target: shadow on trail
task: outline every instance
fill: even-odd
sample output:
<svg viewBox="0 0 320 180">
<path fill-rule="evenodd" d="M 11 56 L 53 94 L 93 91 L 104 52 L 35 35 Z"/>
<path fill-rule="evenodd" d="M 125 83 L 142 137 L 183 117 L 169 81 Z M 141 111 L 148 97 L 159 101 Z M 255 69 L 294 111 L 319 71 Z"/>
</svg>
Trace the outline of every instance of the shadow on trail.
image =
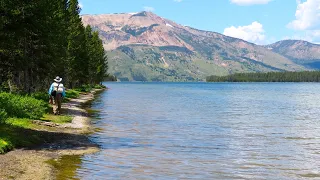
<svg viewBox="0 0 320 180">
<path fill-rule="evenodd" d="M 84 149 L 92 147 L 98 147 L 90 141 L 87 135 L 83 134 L 75 134 L 64 132 L 56 132 L 53 130 L 42 130 L 26 129 L 6 124 L 0 124 L 0 138 L 8 142 L 8 147 L 6 150 L 6 152 L 10 151 L 13 148 L 21 148 L 29 150 L 62 150 L 69 149 L 73 150 Z"/>
<path fill-rule="evenodd" d="M 84 111 L 83 111 L 80 109 L 70 109 L 62 108 L 61 111 L 62 115 L 66 115 L 79 116 L 88 116 L 88 113 Z"/>
</svg>

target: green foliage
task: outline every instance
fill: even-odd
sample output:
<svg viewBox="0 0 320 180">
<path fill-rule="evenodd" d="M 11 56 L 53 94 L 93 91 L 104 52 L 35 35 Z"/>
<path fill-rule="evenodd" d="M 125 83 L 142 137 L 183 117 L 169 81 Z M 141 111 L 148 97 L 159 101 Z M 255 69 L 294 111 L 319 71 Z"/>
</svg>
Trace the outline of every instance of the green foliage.
<svg viewBox="0 0 320 180">
<path fill-rule="evenodd" d="M 105 77 L 104 81 L 117 81 L 117 77 L 115 75 L 111 75 L 109 74 Z"/>
<path fill-rule="evenodd" d="M 31 119 L 19 118 L 10 118 L 6 120 L 5 119 L 5 124 L 17 127 L 25 128 L 28 129 L 34 127 L 32 126 L 36 126 L 29 120 Z"/>
<path fill-rule="evenodd" d="M 105 89 L 106 87 L 106 86 L 101 84 L 97 84 L 93 86 L 93 88 L 98 89 Z"/>
<path fill-rule="evenodd" d="M 92 90 L 92 86 L 90 85 L 83 85 L 75 89 L 78 91 L 83 92 L 90 92 Z"/>
<path fill-rule="evenodd" d="M 32 97 L 38 100 L 41 100 L 45 102 L 48 102 L 49 96 L 46 92 L 35 92 L 37 93 L 32 93 L 31 96 Z"/>
<path fill-rule="evenodd" d="M 7 114 L 4 109 L 0 109 L 0 123 L 4 121 L 7 117 Z"/>
<path fill-rule="evenodd" d="M 140 45 L 129 45 L 125 46 L 122 46 L 115 50 L 107 52 L 112 58 L 107 62 L 110 63 L 110 68 L 108 71 L 111 75 L 105 78 L 105 80 L 117 81 L 119 78 L 119 81 L 185 81 L 201 81 L 205 80 L 206 75 L 213 72 L 217 75 L 227 75 L 228 71 L 225 67 L 216 65 L 215 62 L 199 59 L 200 55 L 196 52 L 192 52 L 182 48 L 171 46 L 159 47 Z M 133 54 L 136 58 L 133 59 Z"/>
<path fill-rule="evenodd" d="M 89 69 L 89 80 L 88 84 L 98 84 L 102 82 L 106 76 L 108 67 L 107 57 L 105 54 L 104 47 L 103 49 L 103 44 L 99 36 L 98 32 L 92 32 L 91 26 L 87 26 L 86 29 L 86 34 L 87 50 L 89 58 L 88 71 Z"/>
<path fill-rule="evenodd" d="M 320 82 L 320 71 L 304 71 L 302 72 L 278 72 L 258 73 L 239 73 L 233 74 L 226 76 L 210 76 L 206 78 L 207 82 Z"/>
<path fill-rule="evenodd" d="M 0 123 L 0 154 L 1 154 L 5 153 L 14 148 L 19 147 L 29 147 L 33 145 L 38 143 L 43 142 L 43 134 L 42 134 L 38 131 L 33 131 L 28 129 L 34 125 L 27 119 L 21 119 L 11 118 L 6 121 L 6 123 Z"/>
<path fill-rule="evenodd" d="M 26 94 L 30 94 L 34 92 L 46 90 L 54 77 L 58 75 L 64 78 L 63 83 L 71 88 L 90 83 L 100 83 L 103 79 L 106 73 L 107 67 L 107 59 L 100 39 L 97 32 L 93 32 L 89 28 L 87 34 L 81 20 L 78 0 L 58 0 L 54 1 L 48 0 L 29 1 L 9 0 L 0 3 L 0 11 L 3 16 L 1 17 L 0 30 L 1 39 L 0 44 L 0 91 L 10 92 L 17 92 Z M 44 95 L 41 99 L 44 99 Z"/>
<path fill-rule="evenodd" d="M 0 137 L 0 154 L 2 154 L 12 149 L 13 149 L 13 144 L 9 141 L 6 139 Z"/>
<path fill-rule="evenodd" d="M 79 86 L 83 84 L 88 83 L 89 79 L 89 55 L 86 38 L 85 29 L 81 21 L 79 5 L 77 0 L 69 0 L 68 12 L 69 16 L 68 23 L 69 24 L 68 29 L 68 37 L 67 35 L 68 44 L 67 55 L 68 53 L 67 65 L 68 69 L 67 70 L 67 75 L 69 80 L 71 85 L 72 84 L 71 88 Z"/>
<path fill-rule="evenodd" d="M 45 112 L 47 108 L 46 109 L 46 104 L 42 101 L 28 96 L 24 96 L 16 95 L 8 93 L 0 93 L 0 109 L 3 109 L 6 114 L 7 112 L 7 116 L 10 117 L 24 118 L 37 119 L 41 118 Z"/>
<path fill-rule="evenodd" d="M 75 90 L 69 89 L 71 90 L 67 90 L 66 93 L 66 98 L 78 98 L 80 96 L 80 92 Z"/>
</svg>

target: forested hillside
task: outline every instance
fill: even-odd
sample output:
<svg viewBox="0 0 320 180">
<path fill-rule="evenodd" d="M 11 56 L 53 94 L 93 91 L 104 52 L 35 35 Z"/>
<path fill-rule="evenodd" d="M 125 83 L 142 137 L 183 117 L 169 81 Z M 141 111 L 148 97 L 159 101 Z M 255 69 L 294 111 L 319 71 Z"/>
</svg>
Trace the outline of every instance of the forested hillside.
<svg viewBox="0 0 320 180">
<path fill-rule="evenodd" d="M 52 80 L 58 75 L 63 77 L 65 85 L 70 88 L 80 86 L 84 84 L 93 84 L 100 83 L 104 78 L 107 72 L 108 65 L 107 60 L 102 43 L 97 32 L 92 31 L 90 26 L 84 27 L 80 15 L 79 17 L 80 9 L 77 0 L 44 0 L 32 1 L 10 0 L 5 0 L 0 2 L 0 11 L 1 15 L 0 26 L 0 84 L 1 90 L 14 91 L 26 93 L 30 93 L 48 88 Z"/>
</svg>

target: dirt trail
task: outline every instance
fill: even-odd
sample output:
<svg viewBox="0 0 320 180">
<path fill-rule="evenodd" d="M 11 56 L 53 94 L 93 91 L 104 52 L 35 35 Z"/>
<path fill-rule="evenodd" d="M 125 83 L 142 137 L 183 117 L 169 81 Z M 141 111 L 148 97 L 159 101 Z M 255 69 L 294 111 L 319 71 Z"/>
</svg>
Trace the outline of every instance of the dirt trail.
<svg viewBox="0 0 320 180">
<path fill-rule="evenodd" d="M 53 141 L 34 148 L 24 149 L 17 149 L 3 155 L 0 155 L 0 180 L 16 179 L 19 180 L 47 180 L 55 179 L 55 168 L 46 162 L 52 159 L 56 160 L 65 155 L 80 155 L 92 153 L 99 151 L 99 148 L 89 140 L 85 134 L 90 132 L 90 122 L 86 110 L 81 107 L 81 105 L 94 99 L 95 90 L 90 93 L 81 95 L 78 99 L 71 99 L 68 103 L 64 103 L 62 107 L 62 111 L 74 117 L 71 123 L 60 125 L 52 125 L 43 123 L 40 131 L 45 131 L 48 135 L 53 137 Z"/>
</svg>

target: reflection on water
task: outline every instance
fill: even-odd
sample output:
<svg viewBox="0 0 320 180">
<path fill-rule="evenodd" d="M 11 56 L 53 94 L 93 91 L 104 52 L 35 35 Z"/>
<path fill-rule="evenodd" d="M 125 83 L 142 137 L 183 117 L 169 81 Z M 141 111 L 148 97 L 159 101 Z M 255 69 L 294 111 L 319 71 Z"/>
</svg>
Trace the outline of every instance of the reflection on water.
<svg viewBox="0 0 320 180">
<path fill-rule="evenodd" d="M 56 174 L 56 180 L 66 180 L 64 179 L 73 180 L 77 180 L 80 178 L 76 178 L 75 179 L 76 171 L 81 165 L 81 160 L 80 156 L 63 156 L 59 159 L 52 159 L 46 162 L 51 165 L 55 168 Z"/>
<path fill-rule="evenodd" d="M 320 97 L 319 92 L 320 84 L 308 83 L 252 83 L 244 84 L 217 83 L 213 84 L 205 83 L 111 83 L 106 85 L 111 88 L 102 94 L 98 101 L 93 103 L 93 108 L 99 111 L 99 118 L 94 121 L 94 125 L 98 130 L 95 134 L 91 135 L 91 139 L 100 145 L 103 150 L 99 153 L 82 157 L 81 167 L 77 171 L 76 177 L 82 179 L 227 179 L 295 179 L 320 178 Z"/>
</svg>

